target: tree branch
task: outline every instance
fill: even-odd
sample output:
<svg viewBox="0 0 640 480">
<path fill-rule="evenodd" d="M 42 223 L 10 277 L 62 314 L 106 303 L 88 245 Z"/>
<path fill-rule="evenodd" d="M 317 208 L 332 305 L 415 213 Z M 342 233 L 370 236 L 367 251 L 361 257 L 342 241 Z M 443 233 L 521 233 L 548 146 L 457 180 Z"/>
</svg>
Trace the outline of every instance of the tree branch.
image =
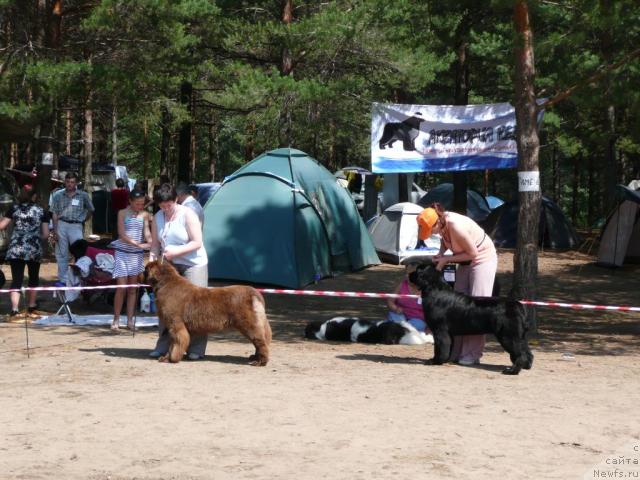
<svg viewBox="0 0 640 480">
<path fill-rule="evenodd" d="M 195 104 L 200 104 L 216 110 L 218 110 L 230 112 L 247 114 L 259 110 L 267 108 L 267 105 L 258 104 L 252 107 L 246 108 L 238 108 L 228 107 L 218 104 L 202 99 L 198 99 Z"/>
<path fill-rule="evenodd" d="M 17 50 L 11 50 L 7 56 L 6 55 L 5 61 L 1 64 L 0 65 L 0 77 L 2 77 L 6 71 L 11 61 L 12 57 L 13 57 Z"/>
<path fill-rule="evenodd" d="M 595 74 L 580 82 L 565 90 L 538 106 L 538 110 L 549 108 L 572 95 L 576 90 L 583 87 L 588 84 L 598 81 L 608 73 L 628 63 L 632 60 L 640 55 L 640 47 L 628 54 L 618 61 L 607 66 Z"/>
</svg>

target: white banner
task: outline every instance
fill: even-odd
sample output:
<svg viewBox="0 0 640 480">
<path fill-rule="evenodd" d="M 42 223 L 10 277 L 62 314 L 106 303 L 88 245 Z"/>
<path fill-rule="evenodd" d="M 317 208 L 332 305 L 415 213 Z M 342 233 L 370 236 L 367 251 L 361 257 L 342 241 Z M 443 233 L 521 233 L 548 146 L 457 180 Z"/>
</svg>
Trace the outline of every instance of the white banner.
<svg viewBox="0 0 640 480">
<path fill-rule="evenodd" d="M 459 106 L 407 105 L 374 103 L 372 111 L 371 149 L 373 173 L 435 172 L 509 168 L 517 167 L 517 149 L 515 137 L 515 109 L 507 103 Z M 542 111 L 537 121 L 542 119 Z"/>
</svg>

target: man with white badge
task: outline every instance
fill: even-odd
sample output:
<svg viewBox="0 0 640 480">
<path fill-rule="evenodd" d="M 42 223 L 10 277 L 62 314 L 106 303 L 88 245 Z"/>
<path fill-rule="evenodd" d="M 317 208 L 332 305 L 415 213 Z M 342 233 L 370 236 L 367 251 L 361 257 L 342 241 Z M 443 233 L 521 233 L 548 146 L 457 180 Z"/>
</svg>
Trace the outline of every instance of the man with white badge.
<svg viewBox="0 0 640 480">
<path fill-rule="evenodd" d="M 58 280 L 61 284 L 66 285 L 69 256 L 69 246 L 78 240 L 83 238 L 83 224 L 93 215 L 94 207 L 88 193 L 77 189 L 78 177 L 75 172 L 68 172 L 65 176 L 65 188 L 55 193 L 52 200 L 51 208 L 53 224 L 53 237 L 56 243 L 55 252 L 58 269 Z"/>
<path fill-rule="evenodd" d="M 176 186 L 177 200 L 178 203 L 191 209 L 196 213 L 200 222 L 201 227 L 203 226 L 204 218 L 204 212 L 202 207 L 196 198 L 193 197 L 189 188 L 185 183 L 181 182 Z"/>
</svg>

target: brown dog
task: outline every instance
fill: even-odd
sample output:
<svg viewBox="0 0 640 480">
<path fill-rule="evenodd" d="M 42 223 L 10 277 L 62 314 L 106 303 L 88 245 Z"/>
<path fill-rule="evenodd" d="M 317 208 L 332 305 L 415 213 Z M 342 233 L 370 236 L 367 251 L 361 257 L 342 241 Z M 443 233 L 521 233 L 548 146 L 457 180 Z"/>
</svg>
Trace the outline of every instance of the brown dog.
<svg viewBox="0 0 640 480">
<path fill-rule="evenodd" d="M 144 274 L 145 283 L 150 284 L 154 290 L 160 323 L 167 326 L 171 341 L 167 355 L 161 357 L 160 361 L 179 362 L 188 348 L 191 334 L 207 334 L 235 328 L 251 341 L 257 350 L 249 358 L 251 365 L 264 366 L 268 363 L 272 332 L 266 315 L 264 297 L 251 286 L 232 286 L 209 289 L 196 286 L 181 276 L 169 262 L 152 261 L 146 266 Z"/>
</svg>

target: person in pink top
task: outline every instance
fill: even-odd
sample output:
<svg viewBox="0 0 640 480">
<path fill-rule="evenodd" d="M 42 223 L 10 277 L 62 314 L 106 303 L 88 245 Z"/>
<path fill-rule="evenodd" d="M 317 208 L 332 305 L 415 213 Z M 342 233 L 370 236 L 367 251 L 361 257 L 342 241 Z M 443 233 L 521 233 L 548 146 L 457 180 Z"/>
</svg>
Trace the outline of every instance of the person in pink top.
<svg viewBox="0 0 640 480">
<path fill-rule="evenodd" d="M 389 311 L 387 319 L 394 322 L 407 321 L 419 331 L 429 334 L 430 332 L 426 326 L 422 305 L 418 303 L 418 299 L 410 298 L 389 298 L 387 301 Z M 419 295 L 420 293 L 417 289 L 408 279 L 409 274 L 416 270 L 417 264 L 413 263 L 408 263 L 405 269 L 405 277 L 396 288 L 394 293 L 399 294 Z"/>
<path fill-rule="evenodd" d="M 456 272 L 455 290 L 476 297 L 488 297 L 492 295 L 497 267 L 497 254 L 492 240 L 476 222 L 466 216 L 452 212 L 445 211 L 440 204 L 436 203 L 430 207 L 423 210 L 418 216 L 419 238 L 424 240 L 433 234 L 439 234 L 441 238 L 441 246 L 439 252 L 433 259 L 437 269 L 442 270 L 448 263 L 459 263 Z M 455 337 L 450 359 L 464 365 L 478 364 L 482 356 L 485 343 L 485 335 L 466 335 Z M 452 254 L 444 255 L 445 250 L 451 250 Z"/>
</svg>

